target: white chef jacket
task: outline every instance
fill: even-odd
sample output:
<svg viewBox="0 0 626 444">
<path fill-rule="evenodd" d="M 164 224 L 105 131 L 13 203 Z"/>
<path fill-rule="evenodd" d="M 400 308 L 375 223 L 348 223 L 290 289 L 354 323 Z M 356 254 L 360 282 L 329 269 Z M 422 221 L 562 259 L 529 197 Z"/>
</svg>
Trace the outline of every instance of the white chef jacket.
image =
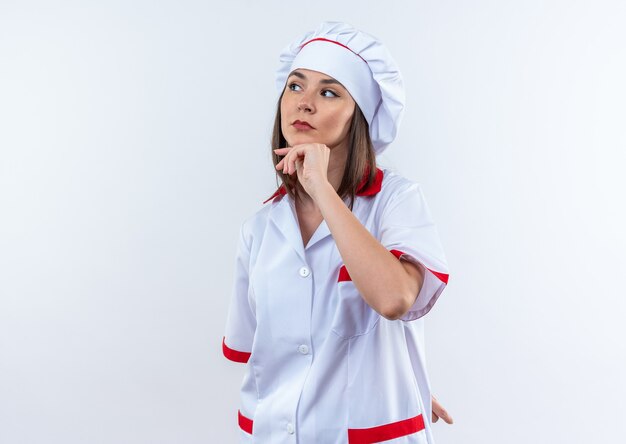
<svg viewBox="0 0 626 444">
<path fill-rule="evenodd" d="M 423 317 L 432 307 L 447 284 L 448 269 L 437 231 L 419 185 L 387 169 L 378 169 L 374 185 L 357 192 L 352 212 L 377 240 L 397 257 L 426 268 L 424 283 L 410 310 L 400 320 L 387 320 L 366 303 L 351 280 L 326 222 L 322 221 L 305 247 L 301 235 L 294 203 L 282 187 L 252 216 L 242 223 L 236 259 L 235 279 L 222 346 L 224 356 L 232 361 L 246 363 L 246 373 L 242 384 L 238 417 L 241 443 L 296 443 L 307 444 L 372 443 L 376 442 L 432 444 L 431 423 L 431 396 L 424 358 Z"/>
</svg>

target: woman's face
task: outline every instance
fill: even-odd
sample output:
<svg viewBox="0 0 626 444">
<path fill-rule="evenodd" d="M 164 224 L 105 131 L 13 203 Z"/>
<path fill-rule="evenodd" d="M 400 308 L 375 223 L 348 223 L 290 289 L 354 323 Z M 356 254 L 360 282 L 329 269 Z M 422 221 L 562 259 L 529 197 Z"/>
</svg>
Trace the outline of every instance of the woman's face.
<svg viewBox="0 0 626 444">
<path fill-rule="evenodd" d="M 293 71 L 287 80 L 285 89 L 280 103 L 282 132 L 289 146 L 306 143 L 322 143 L 332 149 L 340 145 L 345 145 L 350 128 L 350 122 L 355 109 L 355 102 L 346 89 L 336 80 L 320 72 L 304 69 L 298 69 Z M 297 121 L 309 123 L 310 127 L 300 125 Z"/>
</svg>

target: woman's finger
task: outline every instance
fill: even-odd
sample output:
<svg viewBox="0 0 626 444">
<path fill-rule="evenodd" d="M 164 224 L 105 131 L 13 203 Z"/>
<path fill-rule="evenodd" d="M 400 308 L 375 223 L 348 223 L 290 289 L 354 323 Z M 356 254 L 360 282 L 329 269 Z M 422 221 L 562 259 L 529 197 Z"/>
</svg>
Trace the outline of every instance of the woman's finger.
<svg viewBox="0 0 626 444">
<path fill-rule="evenodd" d="M 445 421 L 446 423 L 450 424 L 454 423 L 452 418 L 442 405 L 440 404 L 436 398 L 432 397 L 432 409 L 433 415 L 435 415 L 439 417 Z"/>
<path fill-rule="evenodd" d="M 289 175 L 293 174 L 296 170 L 296 168 L 295 163 L 301 153 L 304 155 L 304 151 L 301 149 L 297 148 L 293 148 L 289 153 L 288 158 L 289 156 L 289 164 L 288 173 Z"/>
<path fill-rule="evenodd" d="M 276 154 L 284 157 L 276 164 L 276 169 L 283 169 L 283 175 L 286 171 L 285 168 L 287 156 L 287 154 L 291 151 L 292 147 L 284 147 L 282 148 L 278 148 L 273 150 Z"/>
<path fill-rule="evenodd" d="M 294 148 L 293 147 L 285 157 L 286 171 L 287 176 L 292 174 L 292 166 L 293 160 L 297 153 L 296 149 Z"/>
<path fill-rule="evenodd" d="M 304 161 L 304 152 L 302 156 L 296 156 L 294 160 L 294 167 L 293 169 L 294 173 L 296 172 L 299 166 L 301 167 Z"/>
</svg>

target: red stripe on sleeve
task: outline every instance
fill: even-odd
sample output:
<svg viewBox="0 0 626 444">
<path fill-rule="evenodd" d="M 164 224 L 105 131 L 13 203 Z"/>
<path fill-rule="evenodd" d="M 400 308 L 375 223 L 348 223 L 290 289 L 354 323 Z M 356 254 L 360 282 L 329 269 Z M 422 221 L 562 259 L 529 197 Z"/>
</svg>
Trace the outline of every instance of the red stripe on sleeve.
<svg viewBox="0 0 626 444">
<path fill-rule="evenodd" d="M 247 363 L 251 355 L 251 352 L 244 352 L 235 350 L 228 347 L 225 342 L 225 338 L 224 336 L 222 347 L 223 353 L 226 358 L 232 361 L 242 363 Z"/>
<path fill-rule="evenodd" d="M 437 277 L 438 279 L 447 284 L 448 282 L 449 275 L 444 273 L 438 272 L 426 267 L 425 268 L 427 269 Z M 390 250 L 391 253 L 399 259 L 403 254 L 407 254 L 405 252 L 398 250 Z"/>
<path fill-rule="evenodd" d="M 393 255 L 399 259 L 405 253 L 399 250 L 390 250 L 390 251 Z"/>
<path fill-rule="evenodd" d="M 238 423 L 241 429 L 246 432 L 250 434 L 252 434 L 253 430 L 253 420 L 250 419 L 242 415 L 240 411 L 238 411 Z"/>
<path fill-rule="evenodd" d="M 427 269 L 435 275 L 438 279 L 447 284 L 449 275 L 447 274 L 442 273 L 429 269 Z"/>
<path fill-rule="evenodd" d="M 338 282 L 346 281 L 350 281 L 352 280 L 345 266 L 346 265 L 342 265 L 339 271 Z M 438 279 L 447 284 L 448 282 L 449 275 L 445 273 L 439 272 L 426 267 L 431 273 L 435 275 Z M 396 258 L 400 259 L 400 257 L 406 253 L 400 250 L 389 250 Z"/>
</svg>

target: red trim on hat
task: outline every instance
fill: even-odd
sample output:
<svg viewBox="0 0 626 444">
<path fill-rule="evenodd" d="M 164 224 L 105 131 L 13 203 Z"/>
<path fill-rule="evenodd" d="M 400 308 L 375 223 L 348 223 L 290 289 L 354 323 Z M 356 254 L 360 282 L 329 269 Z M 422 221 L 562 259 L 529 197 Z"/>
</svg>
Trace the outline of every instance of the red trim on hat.
<svg viewBox="0 0 626 444">
<path fill-rule="evenodd" d="M 361 181 L 358 185 L 357 188 L 356 196 L 371 196 L 376 194 L 381 191 L 384 174 L 382 170 L 378 168 L 377 169 L 375 178 L 372 184 L 368 188 L 363 188 L 367 181 L 369 174 L 369 166 L 365 172 Z M 281 196 L 287 194 L 287 192 L 283 184 L 269 197 L 262 203 L 264 204 L 278 196 Z"/>
<path fill-rule="evenodd" d="M 349 274 L 345 266 L 346 265 L 342 265 L 339 271 L 338 282 L 349 281 L 353 281 Z M 446 284 L 448 283 L 449 275 L 444 273 L 438 272 L 426 267 L 424 267 L 428 270 L 433 274 L 440 280 Z M 402 251 L 393 249 L 394 250 L 389 250 L 396 258 L 400 259 L 400 257 L 406 253 Z"/>
<path fill-rule="evenodd" d="M 250 434 L 254 433 L 253 432 L 253 420 L 250 419 L 246 417 L 239 411 L 238 412 L 238 423 L 240 428 L 244 431 Z"/>
<path fill-rule="evenodd" d="M 244 352 L 235 350 L 228 347 L 225 342 L 225 338 L 224 336 L 222 347 L 223 353 L 226 358 L 232 361 L 242 363 L 247 363 L 251 355 L 251 352 Z"/>
<path fill-rule="evenodd" d="M 358 429 L 348 429 L 348 440 L 349 444 L 363 444 L 376 443 L 393 439 L 419 432 L 425 429 L 424 420 L 422 414 L 415 416 L 415 417 L 383 425 L 370 428 Z"/>
<path fill-rule="evenodd" d="M 366 63 L 368 62 L 350 48 L 347 46 L 339 42 L 332 40 L 320 37 L 309 40 L 300 46 L 300 51 L 305 46 L 310 43 L 314 41 L 324 41 L 332 43 L 334 43 L 347 49 L 360 58 Z"/>
</svg>

